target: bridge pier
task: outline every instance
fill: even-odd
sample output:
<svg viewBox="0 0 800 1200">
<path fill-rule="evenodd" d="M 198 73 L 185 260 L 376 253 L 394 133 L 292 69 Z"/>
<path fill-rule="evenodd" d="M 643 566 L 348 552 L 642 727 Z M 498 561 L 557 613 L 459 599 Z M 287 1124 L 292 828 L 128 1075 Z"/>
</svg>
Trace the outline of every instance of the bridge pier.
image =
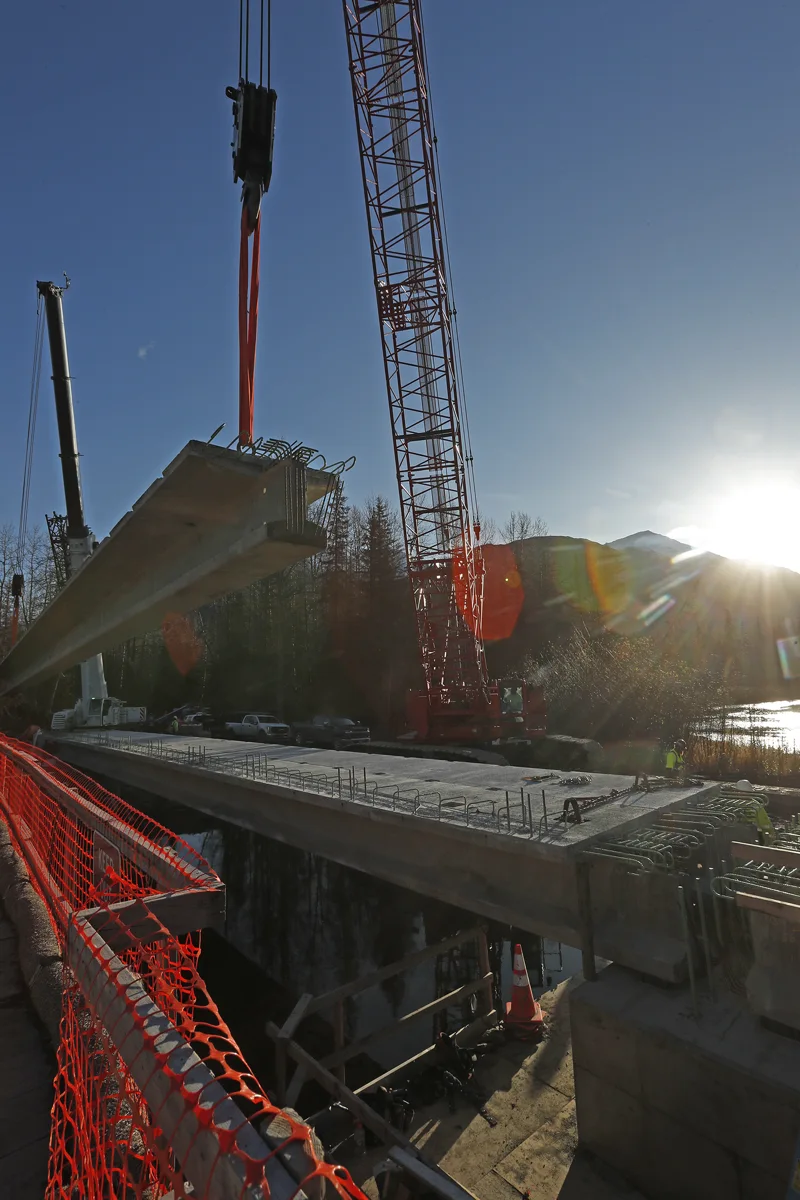
<svg viewBox="0 0 800 1200">
<path fill-rule="evenodd" d="M 652 1200 L 785 1200 L 800 1127 L 800 1043 L 761 1025 L 740 994 L 721 993 L 715 1001 L 703 995 L 698 1018 L 694 1017 L 688 987 L 665 990 L 616 965 L 602 970 L 596 982 L 584 982 L 569 996 L 579 1144 L 615 1169 Z"/>
</svg>

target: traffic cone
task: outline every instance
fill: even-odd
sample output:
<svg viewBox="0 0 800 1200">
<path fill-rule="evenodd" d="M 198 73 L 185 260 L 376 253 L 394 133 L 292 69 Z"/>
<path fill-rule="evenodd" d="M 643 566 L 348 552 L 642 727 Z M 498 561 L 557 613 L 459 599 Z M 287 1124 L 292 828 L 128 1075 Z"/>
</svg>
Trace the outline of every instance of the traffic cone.
<svg viewBox="0 0 800 1200">
<path fill-rule="evenodd" d="M 541 1007 L 533 995 L 521 946 L 515 943 L 513 957 L 513 970 L 512 999 L 506 1006 L 505 1026 L 520 1039 L 537 1039 L 542 1036 L 544 1029 L 544 1019 Z"/>
</svg>

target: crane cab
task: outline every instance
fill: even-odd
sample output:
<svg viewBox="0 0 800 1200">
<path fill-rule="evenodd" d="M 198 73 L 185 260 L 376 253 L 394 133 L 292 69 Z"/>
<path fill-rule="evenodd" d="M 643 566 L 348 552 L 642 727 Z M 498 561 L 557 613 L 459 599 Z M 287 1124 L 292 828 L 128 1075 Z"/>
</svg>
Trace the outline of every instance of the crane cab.
<svg viewBox="0 0 800 1200">
<path fill-rule="evenodd" d="M 470 689 L 441 688 L 431 692 L 422 691 L 409 693 L 407 700 L 407 721 L 416 741 L 438 744 L 498 745 L 513 742 L 527 743 L 546 734 L 546 708 L 543 689 L 517 677 L 491 681 L 485 691 L 479 693 Z"/>
</svg>

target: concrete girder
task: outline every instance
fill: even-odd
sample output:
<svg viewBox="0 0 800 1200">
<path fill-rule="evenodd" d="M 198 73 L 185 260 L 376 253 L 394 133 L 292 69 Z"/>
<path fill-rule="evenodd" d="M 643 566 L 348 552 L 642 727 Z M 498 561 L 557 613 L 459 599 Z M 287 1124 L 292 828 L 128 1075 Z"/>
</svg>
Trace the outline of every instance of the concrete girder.
<svg viewBox="0 0 800 1200">
<path fill-rule="evenodd" d="M 331 473 L 309 469 L 292 459 L 277 460 L 245 454 L 194 440 L 190 441 L 91 555 L 0 664 L 0 694 L 38 683 L 133 636 L 157 629 L 168 615 L 188 612 L 321 551 L 326 545 L 324 530 L 307 518 L 308 506 L 334 489 L 335 479 Z"/>
</svg>

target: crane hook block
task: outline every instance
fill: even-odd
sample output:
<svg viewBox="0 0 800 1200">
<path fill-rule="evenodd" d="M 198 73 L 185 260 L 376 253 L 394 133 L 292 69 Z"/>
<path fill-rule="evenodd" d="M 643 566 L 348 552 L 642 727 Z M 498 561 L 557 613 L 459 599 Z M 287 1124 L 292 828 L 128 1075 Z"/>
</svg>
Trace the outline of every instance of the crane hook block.
<svg viewBox="0 0 800 1200">
<path fill-rule="evenodd" d="M 11 594 L 13 599 L 17 600 L 22 597 L 24 586 L 24 576 L 20 573 L 15 573 L 12 577 L 12 581 Z"/>
<path fill-rule="evenodd" d="M 242 80 L 238 88 L 227 87 L 226 94 L 233 102 L 234 131 L 233 152 L 234 181 L 241 181 L 246 184 L 258 185 L 263 193 L 267 192 L 271 181 L 273 161 L 275 118 L 277 94 L 274 90 Z"/>
</svg>

